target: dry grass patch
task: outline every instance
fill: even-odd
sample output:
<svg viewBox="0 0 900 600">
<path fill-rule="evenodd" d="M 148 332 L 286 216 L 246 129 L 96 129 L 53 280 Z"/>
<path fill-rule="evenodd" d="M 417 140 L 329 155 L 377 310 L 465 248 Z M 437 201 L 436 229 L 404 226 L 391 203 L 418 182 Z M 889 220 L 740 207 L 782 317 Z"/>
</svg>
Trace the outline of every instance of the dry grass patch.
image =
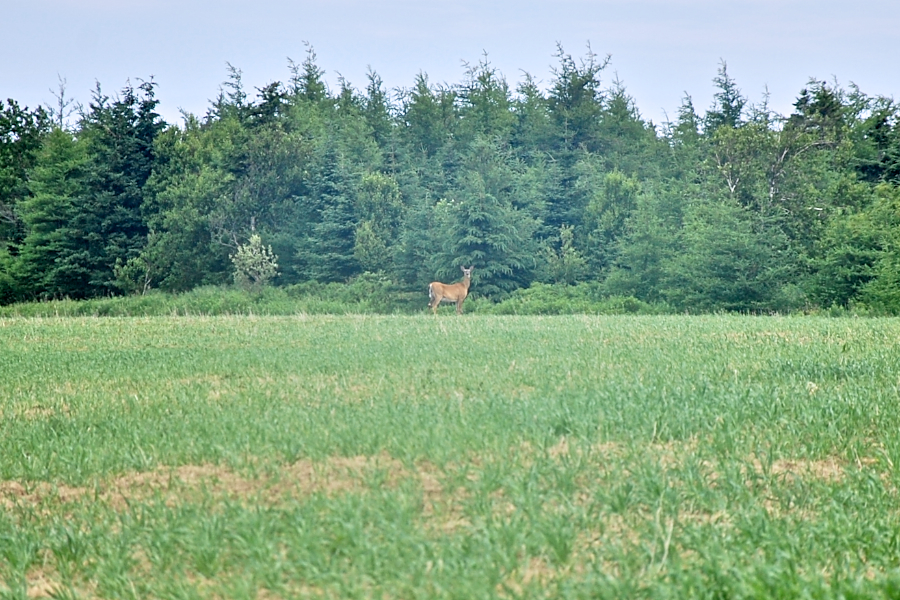
<svg viewBox="0 0 900 600">
<path fill-rule="evenodd" d="M 825 481 L 838 481 L 844 477 L 844 467 L 838 459 L 831 457 L 822 460 L 782 459 L 774 461 L 771 467 L 771 473 L 775 475 L 787 475 L 801 477 L 806 476 Z"/>
<path fill-rule="evenodd" d="M 95 588 L 90 582 L 80 582 L 76 585 L 64 585 L 60 580 L 59 574 L 50 566 L 31 567 L 25 575 L 25 597 L 30 598 L 67 598 L 72 597 L 86 599 L 100 598 Z M 0 576 L 0 596 L 14 598 L 20 597 L 11 590 L 14 590 L 9 581 L 4 581 Z"/>
<path fill-rule="evenodd" d="M 117 510 L 122 510 L 132 502 L 160 496 L 167 505 L 176 505 L 193 498 L 200 498 L 205 495 L 277 505 L 287 501 L 317 493 L 332 494 L 365 491 L 373 480 L 390 489 L 396 489 L 404 480 L 417 479 L 423 491 L 427 507 L 438 503 L 443 494 L 437 470 L 427 464 L 416 470 L 407 469 L 401 462 L 385 454 L 373 456 L 333 457 L 320 461 L 304 459 L 277 468 L 269 474 L 247 477 L 224 466 L 209 464 L 160 467 L 150 471 L 127 473 L 111 479 L 97 481 L 92 487 L 43 482 L 0 481 L 0 504 L 9 510 L 20 504 L 38 507 L 47 503 L 70 503 L 89 498 L 102 502 Z"/>
<path fill-rule="evenodd" d="M 32 598 L 48 598 L 58 594 L 61 589 L 60 583 L 56 581 L 52 574 L 39 569 L 31 569 L 26 576 L 27 597 Z"/>
<path fill-rule="evenodd" d="M 95 481 L 91 486 L 71 486 L 59 483 L 6 481 L 0 482 L 0 506 L 8 510 L 21 507 L 46 511 L 55 506 L 90 501 L 102 503 L 116 511 L 125 511 L 129 505 L 155 498 L 170 506 L 211 498 L 225 498 L 248 503 L 278 506 L 315 494 L 337 495 L 347 493 L 363 493 L 376 489 L 396 490 L 409 481 L 421 490 L 423 527 L 443 535 L 471 525 L 462 508 L 469 493 L 463 486 L 449 491 L 442 482 L 443 472 L 437 467 L 423 461 L 411 468 L 386 454 L 372 456 L 333 457 L 318 461 L 305 459 L 268 469 L 255 476 L 246 476 L 225 466 L 209 464 L 162 467 L 143 472 L 131 472 L 110 479 Z M 498 514 L 508 515 L 516 509 L 499 491 L 492 495 Z"/>
<path fill-rule="evenodd" d="M 511 597 L 524 597 L 528 587 L 535 586 L 546 588 L 550 582 L 560 577 L 562 571 L 551 566 L 543 557 L 530 557 L 525 562 L 523 566 L 510 572 L 501 583 L 497 584 L 496 591 L 499 596 L 504 598 Z"/>
<path fill-rule="evenodd" d="M 788 478 L 805 478 L 818 480 L 826 482 L 840 482 L 844 478 L 849 462 L 834 456 L 821 459 L 789 458 L 777 459 L 767 466 L 755 455 L 750 461 L 756 474 L 769 474 L 777 477 Z M 869 467 L 877 463 L 877 459 L 865 457 L 860 457 L 855 460 L 857 468 Z"/>
<path fill-rule="evenodd" d="M 0 505 L 9 510 L 18 505 L 40 506 L 51 499 L 61 503 L 68 503 L 77 501 L 88 493 L 88 488 L 41 482 L 23 484 L 17 481 L 1 481 L 0 486 Z"/>
</svg>

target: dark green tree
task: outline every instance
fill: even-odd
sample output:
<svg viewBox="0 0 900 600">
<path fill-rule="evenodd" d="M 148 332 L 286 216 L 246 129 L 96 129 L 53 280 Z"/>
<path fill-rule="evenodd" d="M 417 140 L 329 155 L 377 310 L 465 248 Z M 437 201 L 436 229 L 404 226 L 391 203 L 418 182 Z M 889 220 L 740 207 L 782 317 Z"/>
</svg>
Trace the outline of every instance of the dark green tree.
<svg viewBox="0 0 900 600">
<path fill-rule="evenodd" d="M 83 255 L 83 267 L 91 273 L 87 295 L 106 294 L 117 291 L 113 268 L 116 263 L 125 263 L 139 255 L 147 240 L 148 229 L 143 211 L 145 186 L 154 166 L 154 141 L 166 125 L 156 112 L 155 82 L 143 82 L 137 89 L 129 85 L 122 90 L 121 97 L 113 100 L 103 95 L 99 87 L 95 91 L 93 101 L 80 128 L 80 135 L 85 141 L 92 162 L 85 181 L 88 193 L 72 226 L 87 246 L 87 253 Z"/>
<path fill-rule="evenodd" d="M 602 119 L 603 103 L 600 74 L 609 64 L 610 56 L 600 61 L 588 46 L 586 57 L 578 64 L 559 44 L 556 56 L 561 64 L 553 70 L 554 78 L 549 97 L 549 108 L 555 122 L 560 148 L 569 150 L 581 148 L 594 152 L 602 150 L 598 136 L 598 128 Z"/>
<path fill-rule="evenodd" d="M 680 251 L 667 266 L 663 294 L 667 301 L 679 309 L 694 312 L 705 312 L 715 310 L 744 311 L 767 311 L 797 308 L 804 300 L 802 292 L 794 286 L 796 262 L 792 256 L 788 240 L 783 236 L 776 236 L 777 228 L 760 228 L 757 216 L 731 200 L 697 202 L 685 211 Z"/>
<path fill-rule="evenodd" d="M 307 224 L 307 233 L 298 243 L 297 255 L 301 278 L 319 281 L 346 281 L 361 271 L 355 252 L 355 234 L 359 223 L 354 210 L 353 183 L 341 156 L 334 147 L 329 144 L 319 156 L 313 174 L 309 201 L 314 209 L 312 223 Z"/>
<path fill-rule="evenodd" d="M 399 187 L 393 177 L 377 172 L 365 174 L 359 183 L 356 194 L 354 212 L 360 220 L 354 235 L 354 255 L 363 270 L 372 272 L 392 270 L 391 260 L 395 250 L 400 229 L 400 223 L 404 208 Z"/>
<path fill-rule="evenodd" d="M 98 85 L 89 109 L 79 125 L 77 142 L 67 138 L 68 134 L 56 131 L 35 175 L 32 186 L 35 201 L 22 206 L 22 218 L 29 230 L 22 244 L 22 276 L 34 294 L 80 298 L 119 292 L 114 268 L 137 258 L 147 243 L 148 229 L 144 214 L 145 186 L 154 166 L 154 141 L 164 126 L 157 112 L 153 81 L 144 83 L 136 89 L 129 85 L 123 89 L 121 97 L 113 100 L 103 94 Z"/>
<path fill-rule="evenodd" d="M 504 160 L 496 145 L 481 139 L 472 146 L 455 183 L 453 195 L 446 203 L 446 225 L 437 275 L 441 277 L 451 277 L 460 266 L 474 265 L 481 274 L 473 278 L 478 285 L 480 294 L 500 298 L 515 289 L 530 283 L 537 265 L 537 245 L 533 235 L 539 224 L 534 217 L 515 207 L 510 199 L 511 187 L 509 181 L 515 172 Z"/>
<path fill-rule="evenodd" d="M 327 86 L 323 79 L 325 72 L 316 64 L 317 56 L 314 49 L 310 44 L 306 43 L 306 57 L 302 63 L 298 65 L 289 59 L 289 67 L 292 74 L 290 91 L 294 96 L 314 105 L 327 102 L 329 97 Z"/>
<path fill-rule="evenodd" d="M 387 93 L 384 89 L 383 79 L 374 71 L 370 69 L 367 74 L 368 82 L 366 89 L 366 95 L 364 100 L 363 113 L 366 122 L 371 130 L 374 140 L 381 149 L 386 150 L 393 144 L 394 119 L 392 114 L 393 108 Z"/>
<path fill-rule="evenodd" d="M 456 94 L 453 90 L 442 88 L 432 90 L 424 73 L 416 75 L 415 86 L 405 92 L 403 111 L 404 138 L 413 152 L 420 152 L 427 156 L 433 156 L 441 149 L 454 132 L 456 124 Z"/>
<path fill-rule="evenodd" d="M 714 105 L 706 112 L 704 127 L 707 134 L 712 134 L 721 127 L 736 128 L 743 122 L 743 115 L 747 100 L 738 87 L 735 81 L 727 72 L 727 65 L 725 61 L 721 61 L 717 74 L 713 81 L 718 91 L 714 94 Z"/>
<path fill-rule="evenodd" d="M 28 183 L 28 175 L 37 162 L 37 157 L 44 139 L 50 130 L 50 116 L 42 107 L 32 110 L 20 106 L 15 100 L 7 99 L 5 106 L 0 102 L 0 248 L 5 248 L 7 242 L 16 243 L 24 233 L 18 211 L 18 204 L 29 196 Z"/>
<path fill-rule="evenodd" d="M 637 195 L 635 209 L 626 221 L 624 234 L 619 238 L 615 252 L 616 260 L 611 266 L 609 274 L 603 282 L 603 288 L 606 293 L 619 296 L 632 296 L 648 302 L 664 302 L 666 298 L 666 288 L 673 263 L 682 250 L 682 225 L 684 206 L 696 191 L 681 185 L 674 184 L 667 187 L 645 189 Z"/>
<path fill-rule="evenodd" d="M 47 137 L 38 157 L 38 164 L 33 170 L 29 184 L 30 196 L 20 204 L 21 217 L 27 231 L 9 275 L 14 282 L 5 292 L 3 301 L 39 297 L 47 298 L 68 296 L 81 299 L 91 287 L 91 272 L 87 266 L 89 262 L 89 244 L 76 228 L 81 208 L 86 203 L 91 191 L 87 182 L 92 165 L 86 142 L 77 140 L 70 132 L 56 127 Z"/>
<path fill-rule="evenodd" d="M 458 94 L 461 105 L 459 133 L 469 142 L 477 136 L 487 136 L 494 137 L 505 143 L 508 140 L 515 122 L 515 116 L 512 111 L 512 101 L 509 88 L 506 81 L 490 64 L 486 55 L 475 65 L 466 64 L 466 81 L 460 86 Z"/>
<path fill-rule="evenodd" d="M 550 101 L 545 96 L 538 83 L 531 74 L 526 73 L 524 80 L 517 88 L 517 93 L 512 102 L 511 109 L 515 118 L 515 124 L 511 133 L 511 144 L 519 154 L 527 158 L 545 160 L 549 149 L 553 148 L 553 141 L 555 133 L 555 127 L 550 107 Z"/>
</svg>

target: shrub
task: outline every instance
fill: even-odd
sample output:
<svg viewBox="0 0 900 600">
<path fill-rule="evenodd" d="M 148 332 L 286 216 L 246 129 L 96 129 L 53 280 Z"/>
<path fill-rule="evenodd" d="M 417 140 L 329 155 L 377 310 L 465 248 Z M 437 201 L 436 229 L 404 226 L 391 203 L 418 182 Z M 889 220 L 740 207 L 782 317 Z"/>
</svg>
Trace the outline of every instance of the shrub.
<svg viewBox="0 0 900 600">
<path fill-rule="evenodd" d="M 239 287 L 250 289 L 258 289 L 266 284 L 278 274 L 277 258 L 273 252 L 271 246 L 263 246 L 260 235 L 253 233 L 247 244 L 239 245 L 235 254 L 230 256 L 231 260 L 235 267 L 234 280 Z"/>
</svg>

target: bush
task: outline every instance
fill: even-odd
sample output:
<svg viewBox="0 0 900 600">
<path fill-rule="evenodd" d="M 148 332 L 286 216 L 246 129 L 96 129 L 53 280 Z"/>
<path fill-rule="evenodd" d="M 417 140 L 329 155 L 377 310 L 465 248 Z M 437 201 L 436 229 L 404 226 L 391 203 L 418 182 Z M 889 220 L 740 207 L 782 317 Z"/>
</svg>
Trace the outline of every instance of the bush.
<svg viewBox="0 0 900 600">
<path fill-rule="evenodd" d="M 251 314 L 273 315 L 310 314 L 374 314 L 413 313 L 422 311 L 427 304 L 427 292 L 405 292 L 381 275 L 366 273 L 346 284 L 309 282 L 281 288 L 272 287 L 244 288 L 232 286 L 204 286 L 176 295 L 153 290 L 143 295 L 121 296 L 75 301 L 68 299 L 15 304 L 0 307 L 0 316 L 46 317 L 63 316 L 128 316 Z"/>
<path fill-rule="evenodd" d="M 379 274 L 366 273 L 347 283 L 321 283 L 312 281 L 285 287 L 265 287 L 255 290 L 242 289 L 234 286 L 203 286 L 179 295 L 153 291 L 143 295 L 114 297 L 77 301 L 67 299 L 0 306 L 0 317 L 204 315 L 245 314 L 272 315 L 317 314 L 423 314 L 427 312 L 428 292 L 405 290 Z M 604 296 L 598 283 L 587 283 L 574 285 L 534 283 L 531 287 L 514 291 L 502 301 L 495 302 L 474 292 L 465 302 L 464 312 L 471 314 L 516 315 L 623 314 L 671 314 L 676 311 L 665 303 L 651 304 L 629 296 Z M 835 306 L 817 311 L 807 306 L 803 311 L 835 316 L 873 316 L 891 314 L 898 310 L 894 305 L 873 303 L 869 304 L 855 303 L 847 308 Z"/>
<path fill-rule="evenodd" d="M 491 314 L 542 315 L 580 314 L 660 314 L 672 312 L 666 305 L 652 305 L 634 298 L 617 296 L 609 297 L 602 296 L 596 283 L 585 283 L 571 286 L 559 284 L 551 284 L 534 283 L 530 287 L 517 290 L 501 302 L 494 304 L 483 301 L 474 302 L 471 308 L 472 312 Z"/>
</svg>

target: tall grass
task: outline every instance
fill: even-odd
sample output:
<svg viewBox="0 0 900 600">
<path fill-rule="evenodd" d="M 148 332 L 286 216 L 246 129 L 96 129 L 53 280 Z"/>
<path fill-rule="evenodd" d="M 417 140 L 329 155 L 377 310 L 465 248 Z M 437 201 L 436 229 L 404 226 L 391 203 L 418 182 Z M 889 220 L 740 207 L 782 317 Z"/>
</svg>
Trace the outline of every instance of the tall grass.
<svg viewBox="0 0 900 600">
<path fill-rule="evenodd" d="M 0 595 L 18 598 L 42 593 L 68 597 L 689 597 L 869 597 L 895 594 L 900 585 L 896 465 L 900 459 L 899 320 L 655 316 L 295 316 L 283 317 L 6 318 L 0 326 Z"/>
</svg>

